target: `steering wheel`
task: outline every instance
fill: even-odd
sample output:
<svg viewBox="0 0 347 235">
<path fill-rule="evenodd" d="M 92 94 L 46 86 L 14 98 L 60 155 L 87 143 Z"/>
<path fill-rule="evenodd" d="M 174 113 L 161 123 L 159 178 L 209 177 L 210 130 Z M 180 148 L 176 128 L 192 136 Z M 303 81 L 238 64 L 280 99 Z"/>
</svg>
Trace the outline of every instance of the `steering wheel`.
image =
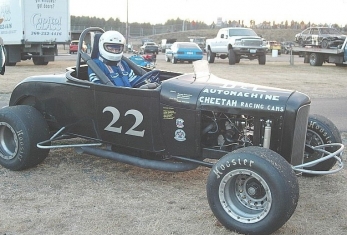
<svg viewBox="0 0 347 235">
<path fill-rule="evenodd" d="M 131 82 L 132 87 L 137 88 L 141 87 L 141 86 L 149 83 L 153 83 L 160 84 L 160 77 L 159 79 L 160 74 L 160 70 L 153 70 L 146 73 L 137 79 Z"/>
</svg>

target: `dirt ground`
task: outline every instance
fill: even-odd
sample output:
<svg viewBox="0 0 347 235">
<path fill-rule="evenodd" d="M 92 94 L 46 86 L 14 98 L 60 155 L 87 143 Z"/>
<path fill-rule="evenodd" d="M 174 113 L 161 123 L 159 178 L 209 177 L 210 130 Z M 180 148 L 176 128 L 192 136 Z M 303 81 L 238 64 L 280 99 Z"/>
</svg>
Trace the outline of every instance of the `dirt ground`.
<svg viewBox="0 0 347 235">
<path fill-rule="evenodd" d="M 180 173 L 170 173 L 143 169 L 87 155 L 79 155 L 71 149 L 51 150 L 48 158 L 39 166 L 25 171 L 15 172 L 0 167 L 0 235 L 71 234 L 127 234 L 176 235 L 199 234 L 228 235 L 233 234 L 218 223 L 208 205 L 205 186 L 209 169 L 201 167 L 192 171 Z M 212 73 L 224 78 L 251 83 L 298 90 L 314 98 L 337 97 L 347 99 L 346 68 L 327 65 L 316 67 L 297 62 L 291 66 L 288 61 L 276 62 L 269 62 L 264 66 L 259 66 L 256 61 L 244 61 L 234 66 L 229 66 L 226 60 L 218 60 L 210 66 Z M 346 198 L 347 188 L 347 169 L 336 174 L 314 177 L 299 177 L 300 195 L 298 207 L 289 221 L 274 234 L 316 235 L 335 234 L 333 235 L 347 234 L 347 202 Z M 31 61 L 22 62 L 13 67 L 6 67 L 6 74 L 0 78 L 0 100 L 8 100 L 10 93 L 18 82 L 30 75 L 62 73 L 66 67 L 75 65 L 74 60 L 65 60 L 55 61 L 46 66 L 34 66 Z M 171 71 L 192 72 L 192 64 L 171 64 L 158 57 L 157 68 Z M 342 133 L 344 145 L 347 144 L 347 133 Z"/>
</svg>

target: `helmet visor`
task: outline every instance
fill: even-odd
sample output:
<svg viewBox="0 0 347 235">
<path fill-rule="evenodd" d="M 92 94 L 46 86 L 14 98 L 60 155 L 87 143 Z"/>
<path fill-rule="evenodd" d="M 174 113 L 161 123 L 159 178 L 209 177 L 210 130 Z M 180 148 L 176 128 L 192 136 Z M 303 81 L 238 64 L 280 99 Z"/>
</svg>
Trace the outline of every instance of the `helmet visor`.
<svg viewBox="0 0 347 235">
<path fill-rule="evenodd" d="M 123 44 L 105 43 L 104 46 L 105 51 L 116 54 L 118 54 L 122 52 L 123 52 L 124 46 Z"/>
</svg>

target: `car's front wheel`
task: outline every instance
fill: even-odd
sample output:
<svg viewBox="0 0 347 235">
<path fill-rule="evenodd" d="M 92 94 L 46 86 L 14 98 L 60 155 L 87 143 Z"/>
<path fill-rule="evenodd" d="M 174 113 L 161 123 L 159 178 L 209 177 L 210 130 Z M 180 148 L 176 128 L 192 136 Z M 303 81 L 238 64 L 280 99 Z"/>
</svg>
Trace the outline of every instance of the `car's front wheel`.
<svg viewBox="0 0 347 235">
<path fill-rule="evenodd" d="M 36 144 L 49 139 L 49 129 L 47 124 L 40 112 L 33 107 L 25 105 L 20 105 L 18 106 L 11 106 L 0 109 L 0 164 L 4 167 L 11 170 L 23 170 L 37 165 L 43 161 L 48 156 L 49 150 L 47 149 L 39 149 Z"/>
<path fill-rule="evenodd" d="M 215 59 L 216 53 L 213 53 L 210 48 L 209 48 L 207 52 L 207 61 L 210 63 L 214 63 Z"/>
<path fill-rule="evenodd" d="M 171 60 L 172 64 L 176 64 L 177 63 L 177 59 L 172 55 L 172 56 Z"/>
<path fill-rule="evenodd" d="M 236 57 L 235 53 L 233 49 L 229 49 L 228 53 L 229 65 L 234 65 L 236 62 Z"/>
<path fill-rule="evenodd" d="M 337 127 L 327 118 L 323 116 L 315 114 L 309 116 L 307 129 L 306 140 L 306 145 L 310 147 L 310 146 L 314 147 L 315 146 L 333 143 L 342 143 L 341 135 Z M 327 171 L 331 169 L 335 164 L 337 160 L 335 158 L 331 158 L 327 160 L 310 167 L 304 168 L 307 170 L 323 171 Z M 321 158 L 325 156 L 323 153 L 316 151 L 310 151 L 306 148 L 304 156 L 304 163 L 310 162 Z M 336 147 L 327 147 L 324 149 L 329 152 L 333 152 L 337 150 Z"/>
<path fill-rule="evenodd" d="M 329 44 L 327 39 L 323 39 L 321 43 L 321 47 L 323 48 L 327 48 L 325 49 L 329 48 Z"/>
<path fill-rule="evenodd" d="M 277 230 L 285 224 L 293 214 L 296 208 L 299 196 L 299 188 L 297 178 L 290 164 L 281 156 L 270 149 L 258 147 L 246 147 L 227 154 L 218 161 L 212 168 L 208 177 L 207 188 L 207 196 L 210 207 L 220 223 L 224 225 L 227 229 L 244 234 L 270 234 Z"/>
<path fill-rule="evenodd" d="M 265 53 L 261 55 L 259 55 L 258 60 L 258 64 L 261 65 L 265 65 L 266 63 L 266 54 Z"/>
</svg>

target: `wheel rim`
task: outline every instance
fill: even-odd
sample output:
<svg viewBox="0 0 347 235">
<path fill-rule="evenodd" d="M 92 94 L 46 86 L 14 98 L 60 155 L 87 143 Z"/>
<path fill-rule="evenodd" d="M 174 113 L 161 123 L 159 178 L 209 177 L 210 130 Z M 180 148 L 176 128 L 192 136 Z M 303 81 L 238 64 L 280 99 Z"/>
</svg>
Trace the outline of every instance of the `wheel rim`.
<svg viewBox="0 0 347 235">
<path fill-rule="evenodd" d="M 14 130 L 10 125 L 4 122 L 0 122 L 0 157 L 7 160 L 10 160 L 14 158 L 18 150 L 18 138 L 15 131 Z"/>
<path fill-rule="evenodd" d="M 315 132 L 311 130 L 307 130 L 306 138 L 306 142 L 305 143 L 310 146 L 314 146 L 323 145 L 324 143 L 323 139 Z M 307 162 L 319 159 L 324 156 L 324 154 L 318 151 L 314 151 L 313 153 L 309 153 L 305 152 L 304 155 L 304 162 Z"/>
<path fill-rule="evenodd" d="M 219 187 L 219 198 L 225 212 L 231 217 L 237 221 L 243 223 L 255 223 L 265 218 L 270 210 L 272 202 L 271 191 L 265 180 L 259 175 L 251 170 L 243 169 L 237 169 L 239 170 L 234 170 L 225 175 L 222 180 Z"/>
</svg>

